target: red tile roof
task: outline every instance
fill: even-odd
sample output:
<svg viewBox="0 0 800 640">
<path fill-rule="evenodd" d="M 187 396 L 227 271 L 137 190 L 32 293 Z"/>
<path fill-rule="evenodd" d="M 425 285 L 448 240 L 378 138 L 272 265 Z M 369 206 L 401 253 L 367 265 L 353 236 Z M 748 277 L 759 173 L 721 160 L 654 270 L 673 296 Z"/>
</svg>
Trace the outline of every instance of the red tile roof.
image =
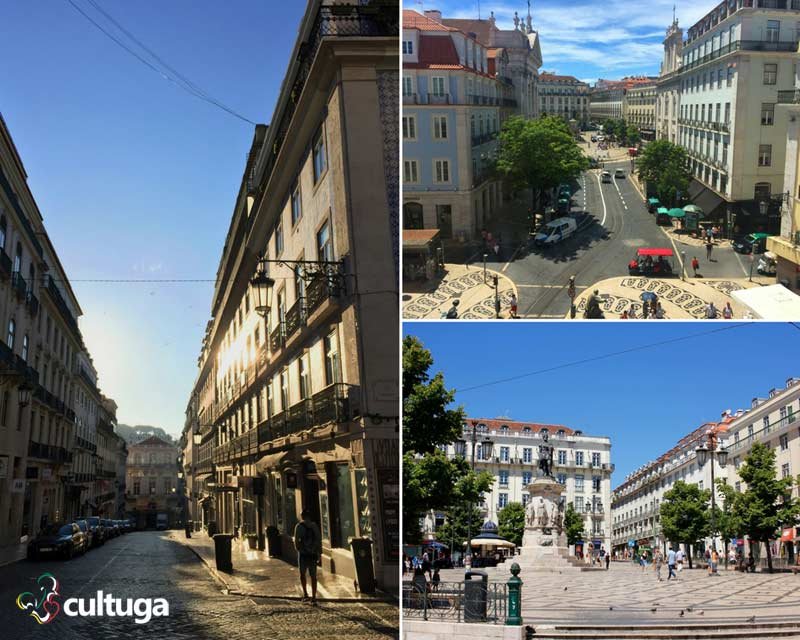
<svg viewBox="0 0 800 640">
<path fill-rule="evenodd" d="M 539 75 L 539 80 L 542 82 L 572 82 L 570 83 L 581 82 L 573 76 L 569 76 L 559 75 L 547 73 L 543 73 Z"/>
<path fill-rule="evenodd" d="M 442 32 L 458 31 L 458 30 L 440 23 L 412 10 L 403 10 L 403 28 L 413 29 L 417 29 L 425 31 L 444 31 Z"/>
<path fill-rule="evenodd" d="M 474 422 L 481 424 L 485 424 L 489 430 L 499 430 L 501 426 L 508 426 L 510 432 L 522 432 L 525 427 L 528 427 L 532 432 L 537 433 L 543 429 L 547 429 L 552 434 L 560 430 L 564 431 L 565 435 L 574 435 L 575 431 L 562 425 L 522 422 L 503 419 L 495 419 L 473 418 L 469 417 L 466 421 L 470 425 Z"/>
</svg>

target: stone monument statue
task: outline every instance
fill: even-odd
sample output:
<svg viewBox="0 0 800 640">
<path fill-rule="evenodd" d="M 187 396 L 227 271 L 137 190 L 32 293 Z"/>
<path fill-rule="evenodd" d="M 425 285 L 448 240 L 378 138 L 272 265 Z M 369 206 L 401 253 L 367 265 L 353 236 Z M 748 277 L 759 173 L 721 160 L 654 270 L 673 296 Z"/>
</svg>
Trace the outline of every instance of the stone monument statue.
<svg viewBox="0 0 800 640">
<path fill-rule="evenodd" d="M 543 441 L 539 448 L 539 469 L 542 475 L 547 478 L 552 478 L 553 454 L 553 448 L 549 443 L 549 437 L 547 432 L 543 432 L 542 435 Z"/>
<path fill-rule="evenodd" d="M 540 498 L 540 503 L 538 509 L 538 525 L 542 527 L 548 526 L 548 515 L 547 508 L 544 502 L 544 498 Z"/>
</svg>

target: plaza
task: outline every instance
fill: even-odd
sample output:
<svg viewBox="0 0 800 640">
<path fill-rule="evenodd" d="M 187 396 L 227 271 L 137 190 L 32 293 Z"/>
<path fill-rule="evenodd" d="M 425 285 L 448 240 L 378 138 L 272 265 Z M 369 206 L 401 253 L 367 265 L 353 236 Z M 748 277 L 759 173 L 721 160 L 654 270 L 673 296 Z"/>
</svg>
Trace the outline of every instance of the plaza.
<svg viewBox="0 0 800 640">
<path fill-rule="evenodd" d="M 522 581 L 522 616 L 524 625 L 582 624 L 605 625 L 654 625 L 728 623 L 746 623 L 754 615 L 757 622 L 800 622 L 800 575 L 789 573 L 743 573 L 720 566 L 719 577 L 710 578 L 705 568 L 683 569 L 678 578 L 667 581 L 667 566 L 662 567 L 662 581 L 658 581 L 652 563 L 644 570 L 628 561 L 614 561 L 608 570 L 572 571 L 556 574 L 519 574 Z M 510 576 L 511 558 L 496 568 L 487 570 L 489 582 L 506 582 Z M 439 571 L 442 583 L 464 581 L 464 569 L 448 569 Z"/>
</svg>

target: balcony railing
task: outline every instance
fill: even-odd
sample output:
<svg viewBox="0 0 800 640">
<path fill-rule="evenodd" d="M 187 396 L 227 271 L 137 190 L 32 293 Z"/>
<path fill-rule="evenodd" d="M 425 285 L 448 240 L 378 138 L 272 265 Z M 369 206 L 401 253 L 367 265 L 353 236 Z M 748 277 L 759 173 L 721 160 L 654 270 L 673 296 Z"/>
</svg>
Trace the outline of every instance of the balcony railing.
<svg viewBox="0 0 800 640">
<path fill-rule="evenodd" d="M 26 299 L 26 306 L 31 316 L 35 316 L 38 314 L 39 306 L 39 302 L 38 298 L 34 295 L 32 291 L 28 291 Z"/>
<path fill-rule="evenodd" d="M 428 94 L 427 99 L 428 104 L 443 105 L 447 105 L 451 103 L 449 94 Z"/>
<path fill-rule="evenodd" d="M 4 280 L 8 279 L 12 272 L 12 263 L 11 259 L 6 252 L 2 249 L 0 249 L 0 277 Z"/>
<path fill-rule="evenodd" d="M 50 460 L 59 463 L 72 463 L 72 453 L 63 448 L 31 441 L 29 441 L 28 454 L 31 457 L 41 459 Z"/>
<path fill-rule="evenodd" d="M 792 90 L 784 90 L 778 91 L 777 100 L 777 104 L 800 104 L 800 89 L 794 89 Z"/>
<path fill-rule="evenodd" d="M 39 257 L 43 257 L 43 247 L 39 241 L 35 231 L 28 218 L 25 214 L 20 204 L 19 200 L 11 186 L 6 176 L 4 171 L 0 168 L 0 186 L 6 194 L 7 198 L 11 205 L 15 210 L 20 221 L 28 237 L 28 241 L 32 244 Z"/>
<path fill-rule="evenodd" d="M 287 310 L 284 323 L 285 329 L 285 337 L 287 340 L 304 325 L 305 321 L 304 299 L 301 297 Z"/>
<path fill-rule="evenodd" d="M 68 306 L 51 275 L 47 275 L 45 288 L 65 321 L 74 334 L 80 339 L 80 333 L 77 321 Z"/>
<path fill-rule="evenodd" d="M 14 272 L 12 275 L 12 288 L 18 300 L 25 300 L 27 293 L 27 283 L 23 276 L 22 276 L 20 272 Z"/>
<path fill-rule="evenodd" d="M 296 433 L 307 429 L 313 426 L 313 413 L 311 403 L 309 399 L 305 399 L 289 407 L 286 413 L 286 428 L 288 433 Z"/>
<path fill-rule="evenodd" d="M 286 337 L 285 326 L 284 322 L 280 321 L 278 325 L 272 332 L 270 335 L 270 349 L 272 353 L 279 351 L 284 346 Z"/>
</svg>

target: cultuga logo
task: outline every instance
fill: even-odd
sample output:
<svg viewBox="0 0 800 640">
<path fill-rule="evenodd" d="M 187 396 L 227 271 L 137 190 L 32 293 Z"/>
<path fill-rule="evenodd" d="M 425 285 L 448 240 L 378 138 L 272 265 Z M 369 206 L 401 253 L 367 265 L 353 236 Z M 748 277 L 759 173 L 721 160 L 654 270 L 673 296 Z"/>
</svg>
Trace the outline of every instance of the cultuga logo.
<svg viewBox="0 0 800 640">
<path fill-rule="evenodd" d="M 70 617 L 133 617 L 136 624 L 146 624 L 154 617 L 169 617 L 169 602 L 163 598 L 116 598 L 112 595 L 98 591 L 95 597 L 90 599 L 78 598 L 70 598 L 64 601 L 63 612 Z M 60 585 L 51 573 L 43 573 L 37 580 L 39 591 L 38 596 L 30 592 L 24 592 L 18 595 L 16 602 L 18 608 L 26 612 L 40 624 L 50 624 L 63 609 L 55 598 L 61 595 L 58 590 Z"/>
</svg>

